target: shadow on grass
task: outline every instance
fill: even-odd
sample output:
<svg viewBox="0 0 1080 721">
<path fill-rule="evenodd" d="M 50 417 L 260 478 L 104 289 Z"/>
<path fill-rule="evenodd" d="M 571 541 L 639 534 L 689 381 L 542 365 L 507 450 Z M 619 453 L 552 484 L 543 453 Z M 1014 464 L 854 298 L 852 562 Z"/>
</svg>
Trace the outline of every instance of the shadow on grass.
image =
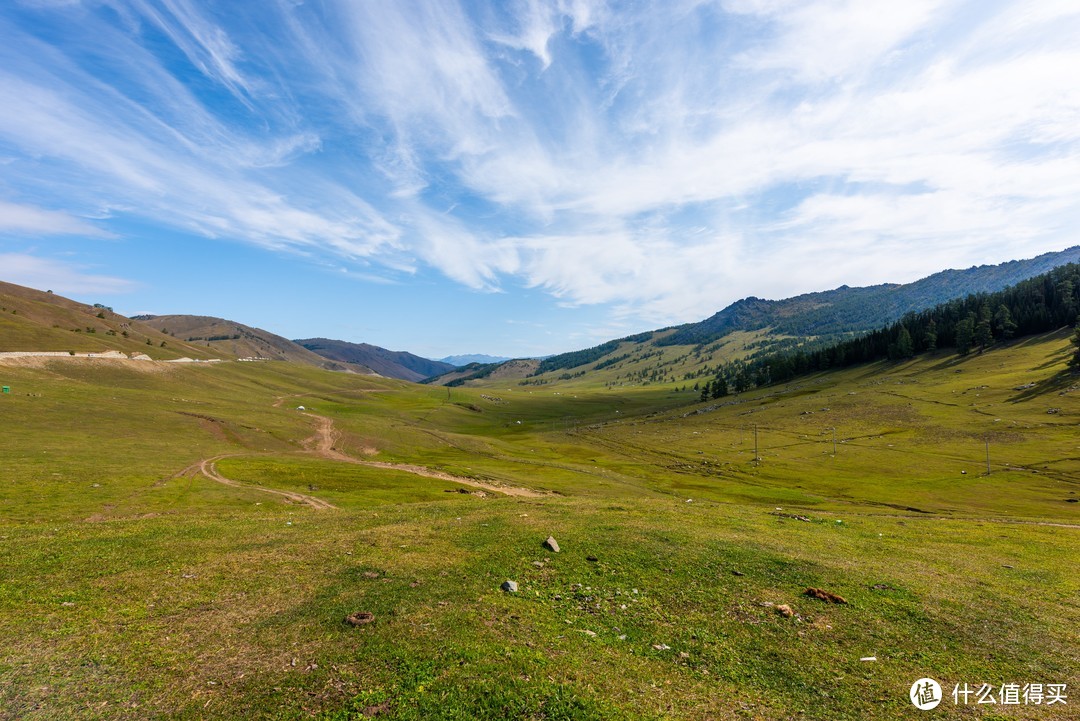
<svg viewBox="0 0 1080 721">
<path fill-rule="evenodd" d="M 1007 401 L 1015 403 L 1032 400 L 1041 396 L 1053 393 L 1059 393 L 1080 381 L 1080 372 L 1073 369 L 1064 369 L 1055 374 L 1026 388 L 1021 388 L 1019 392 Z M 1044 368 L 1051 364 L 1049 363 L 1039 367 Z"/>
</svg>

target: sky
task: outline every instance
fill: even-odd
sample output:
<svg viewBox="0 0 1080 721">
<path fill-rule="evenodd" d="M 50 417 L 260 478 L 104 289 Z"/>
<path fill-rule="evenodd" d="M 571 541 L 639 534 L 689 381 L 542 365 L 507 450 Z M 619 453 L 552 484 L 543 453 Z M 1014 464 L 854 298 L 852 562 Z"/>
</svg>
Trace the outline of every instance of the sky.
<svg viewBox="0 0 1080 721">
<path fill-rule="evenodd" d="M 0 279 L 114 307 L 120 313 L 188 313 L 225 317 L 293 338 L 324 336 L 438 357 L 462 352 L 524 357 L 578 349 L 623 335 L 706 318 L 742 296 L 777 298 L 836 287 L 911 281 L 940 270 L 1024 258 L 1080 243 L 1080 4 L 1072 0 L 752 0 L 613 2 L 598 0 L 6 0 L 0 4 Z"/>
</svg>

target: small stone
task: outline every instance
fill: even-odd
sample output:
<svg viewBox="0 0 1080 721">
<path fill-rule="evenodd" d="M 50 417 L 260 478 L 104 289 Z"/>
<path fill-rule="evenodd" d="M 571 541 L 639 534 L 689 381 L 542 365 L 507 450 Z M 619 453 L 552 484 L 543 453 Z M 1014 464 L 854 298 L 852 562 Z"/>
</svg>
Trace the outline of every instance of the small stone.
<svg viewBox="0 0 1080 721">
<path fill-rule="evenodd" d="M 556 553 L 560 552 L 560 548 L 559 545 L 554 537 L 550 536 L 544 541 L 543 546 Z"/>
<path fill-rule="evenodd" d="M 869 656 L 867 657 L 861 657 L 859 660 L 862 662 L 876 662 L 877 660 L 876 656 Z"/>
<path fill-rule="evenodd" d="M 745 573 L 733 569 L 732 572 L 731 570 L 732 575 L 740 577 L 745 576 Z"/>
<path fill-rule="evenodd" d="M 518 592 L 518 586 L 517 582 L 511 580 L 507 580 L 502 584 L 500 588 L 504 591 L 510 593 L 514 593 Z"/>
<path fill-rule="evenodd" d="M 652 644 L 652 648 L 659 651 L 670 650 L 670 646 L 663 644 Z"/>
</svg>

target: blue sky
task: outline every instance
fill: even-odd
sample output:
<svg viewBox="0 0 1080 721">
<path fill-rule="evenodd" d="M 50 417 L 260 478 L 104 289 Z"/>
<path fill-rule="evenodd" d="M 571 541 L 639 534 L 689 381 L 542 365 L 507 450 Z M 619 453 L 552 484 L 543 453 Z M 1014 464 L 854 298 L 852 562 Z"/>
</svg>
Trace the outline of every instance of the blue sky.
<svg viewBox="0 0 1080 721">
<path fill-rule="evenodd" d="M 836 286 L 910 281 L 944 268 L 1006 261 L 1075 245 L 1080 209 L 1080 5 L 1072 0 L 1019 2 L 924 0 L 514 1 L 245 0 L 9 0 L 0 5 L 0 279 L 111 305 L 119 311 L 221 315 L 290 337 L 327 336 L 435 356 L 476 352 L 512 356 L 560 352 L 646 329 L 698 320 L 747 295 L 778 298 Z"/>
</svg>

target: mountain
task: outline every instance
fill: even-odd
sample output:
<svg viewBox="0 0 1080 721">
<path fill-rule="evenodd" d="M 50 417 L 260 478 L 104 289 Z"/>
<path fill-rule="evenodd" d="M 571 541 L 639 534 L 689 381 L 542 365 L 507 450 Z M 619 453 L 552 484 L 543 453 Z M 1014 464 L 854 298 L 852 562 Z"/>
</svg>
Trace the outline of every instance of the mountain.
<svg viewBox="0 0 1080 721">
<path fill-rule="evenodd" d="M 427 379 L 421 382 L 436 385 L 440 385 L 450 387 L 468 385 L 470 381 L 494 380 L 492 381 L 521 380 L 537 373 L 541 362 L 537 359 L 512 359 L 503 362 L 483 363 L 473 363 Z"/>
<path fill-rule="evenodd" d="M 314 353 L 285 338 L 259 328 L 252 327 L 230 320 L 209 316 L 175 314 L 171 315 L 136 315 L 136 319 L 189 343 L 216 349 L 231 357 L 240 358 L 259 358 L 294 362 L 338 371 L 349 370 L 368 374 L 374 371 L 357 367 L 347 368 L 343 363 L 336 363 Z"/>
<path fill-rule="evenodd" d="M 346 364 L 363 366 L 383 376 L 416 382 L 454 370 L 455 366 L 448 363 L 426 359 L 404 351 L 391 351 L 374 345 L 321 338 L 295 340 L 296 343 L 324 358 Z"/>
<path fill-rule="evenodd" d="M 714 376 L 725 363 L 780 350 L 829 344 L 875 330 L 898 320 L 907 313 L 922 311 L 951 300 L 972 294 L 995 292 L 1068 263 L 1080 262 L 1080 245 L 1059 252 L 1043 254 L 1035 258 L 936 273 L 909 284 L 887 284 L 852 288 L 848 286 L 776 300 L 749 297 L 738 301 L 703 321 L 636 334 L 584 349 L 543 358 L 533 376 L 518 383 L 535 385 L 581 379 L 581 383 L 603 383 L 608 386 L 693 383 Z M 462 383 L 481 384 L 494 373 L 484 368 L 462 377 Z"/>
<path fill-rule="evenodd" d="M 448 356 L 439 360 L 439 362 L 446 363 L 459 368 L 467 366 L 471 364 L 482 364 L 499 363 L 511 360 L 509 357 L 501 357 L 482 354 L 468 354 L 460 355 Z"/>
<path fill-rule="evenodd" d="M 145 354 L 156 360 L 168 360 L 186 356 L 195 359 L 211 359 L 228 357 L 219 350 L 188 342 L 164 333 L 151 325 L 118 314 L 103 304 L 87 305 L 56 294 L 0 281 L 0 351 L 96 353 L 107 351 L 118 351 L 128 354 Z"/>
<path fill-rule="evenodd" d="M 1045 254 L 1032 259 L 1011 261 L 1003 264 L 978 266 L 962 270 L 945 270 L 909 284 L 889 284 L 852 288 L 844 286 L 833 290 L 806 294 L 776 301 L 751 297 L 738 301 L 703 321 L 676 327 L 673 332 L 657 342 L 658 346 L 689 345 L 713 342 L 736 330 L 752 331 L 768 328 L 774 333 L 790 336 L 830 339 L 846 334 L 869 331 L 895 321 L 906 313 L 930 308 L 945 301 L 975 293 L 994 292 L 1062 265 L 1080 261 L 1080 245 L 1062 251 Z"/>
</svg>

